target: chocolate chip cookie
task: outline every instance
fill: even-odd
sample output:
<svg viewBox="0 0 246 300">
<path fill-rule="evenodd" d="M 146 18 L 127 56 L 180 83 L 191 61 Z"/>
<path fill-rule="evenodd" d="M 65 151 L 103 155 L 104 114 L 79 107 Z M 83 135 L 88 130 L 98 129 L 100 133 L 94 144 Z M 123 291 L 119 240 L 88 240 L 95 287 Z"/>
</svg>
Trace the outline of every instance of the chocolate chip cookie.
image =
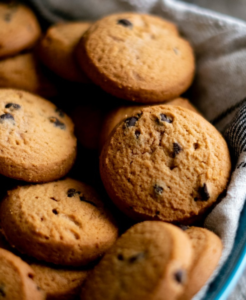
<svg viewBox="0 0 246 300">
<path fill-rule="evenodd" d="M 107 16 L 91 25 L 91 26 L 83 35 L 76 49 L 76 56 L 81 67 L 91 80 L 107 92 L 117 97 L 132 101 L 144 103 L 158 103 L 175 98 L 182 94 L 191 84 L 194 74 L 195 67 L 193 51 L 189 43 L 178 35 L 175 25 L 159 17 L 145 14 L 131 13 L 121 13 Z"/>
<path fill-rule="evenodd" d="M 198 114 L 182 107 L 165 105 L 144 108 L 133 116 L 120 123 L 103 148 L 100 159 L 100 172 L 103 183 L 111 199 L 124 213 L 137 220 L 157 219 L 170 222 L 187 222 L 202 215 L 215 203 L 219 196 L 226 188 L 230 175 L 231 165 L 228 147 L 223 137 L 211 124 Z"/>
<path fill-rule="evenodd" d="M 41 30 L 38 22 L 36 17 L 32 11 L 27 7 L 21 4 L 16 1 L 2 1 L 0 4 L 0 57 L 12 56 L 20 52 L 25 49 L 32 47 L 36 43 L 38 39 L 41 35 Z"/>
<path fill-rule="evenodd" d="M 118 234 L 118 229 L 111 214 L 94 188 L 83 183 L 72 179 L 66 179 L 64 180 L 43 184 L 19 187 L 9 192 L 8 195 L 1 204 L 0 215 L 1 222 L 4 233 L 9 243 L 21 252 L 40 260 L 56 264 L 79 267 L 78 266 L 85 265 L 99 258 L 116 241 Z"/>
<path fill-rule="evenodd" d="M 76 139 L 73 133 L 74 127 L 70 118 L 49 101 L 24 91 L 7 89 L 0 89 L 0 170 L 0 174 L 9 177 L 30 182 L 43 182 L 58 179 L 66 174 L 70 169 L 74 162 L 76 154 Z"/>
<path fill-rule="evenodd" d="M 183 290 L 184 285 L 186 281 L 186 274 L 191 262 L 192 250 L 190 242 L 186 234 L 180 229 L 173 225 L 162 222 L 154 221 L 147 221 L 135 225 L 119 238 L 113 247 L 109 250 L 87 278 L 81 293 L 81 300 L 105 300 L 103 299 L 111 300 L 115 299 L 122 300 L 134 300 L 138 299 L 147 300 L 155 300 L 159 299 L 166 300 L 174 300 Z"/>
</svg>

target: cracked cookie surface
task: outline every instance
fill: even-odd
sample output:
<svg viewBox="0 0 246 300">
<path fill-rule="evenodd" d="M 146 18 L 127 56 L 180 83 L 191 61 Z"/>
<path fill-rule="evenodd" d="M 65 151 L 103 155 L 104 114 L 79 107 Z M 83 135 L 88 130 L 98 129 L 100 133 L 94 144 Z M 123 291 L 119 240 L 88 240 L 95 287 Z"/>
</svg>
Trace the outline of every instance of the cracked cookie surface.
<svg viewBox="0 0 246 300">
<path fill-rule="evenodd" d="M 163 105 L 144 108 L 137 114 L 120 123 L 103 148 L 100 159 L 100 172 L 105 187 L 110 197 L 119 208 L 135 220 L 158 219 L 170 222 L 185 222 L 206 212 L 209 207 L 214 204 L 219 196 L 225 189 L 229 180 L 231 165 L 227 144 L 219 132 L 207 121 L 199 115 L 187 109 L 176 106 Z"/>
<path fill-rule="evenodd" d="M 122 13 L 108 16 L 94 23 L 85 33 L 78 44 L 76 51 L 76 56 L 81 67 L 91 80 L 107 92 L 117 97 L 132 101 L 144 103 L 158 103 L 175 98 L 182 94 L 191 84 L 194 74 L 194 57 L 192 49 L 188 42 L 179 36 L 175 25 L 161 18 L 152 15 L 132 13 Z"/>
<path fill-rule="evenodd" d="M 35 95 L 20 90 L 0 89 L 0 173 L 5 176 L 30 182 L 39 182 L 50 181 L 61 178 L 70 170 L 75 160 L 77 143 L 76 139 L 73 133 L 74 126 L 70 118 L 63 113 L 61 116 L 60 110 L 52 103 Z"/>
<path fill-rule="evenodd" d="M 48 262 L 63 265 L 79 266 L 88 264 L 101 256 L 115 241 L 118 235 L 118 229 L 111 214 L 97 193 L 92 187 L 78 181 L 69 178 L 64 180 L 43 184 L 19 187 L 9 192 L 8 195 L 2 203 L 0 213 L 3 231 L 9 243 L 23 253 Z"/>
</svg>

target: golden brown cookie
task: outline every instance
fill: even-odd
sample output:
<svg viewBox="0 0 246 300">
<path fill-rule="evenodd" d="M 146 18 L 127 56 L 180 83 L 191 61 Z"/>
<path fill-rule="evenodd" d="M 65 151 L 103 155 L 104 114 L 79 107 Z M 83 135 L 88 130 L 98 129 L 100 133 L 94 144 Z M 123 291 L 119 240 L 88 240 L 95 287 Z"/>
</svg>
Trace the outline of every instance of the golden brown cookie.
<svg viewBox="0 0 246 300">
<path fill-rule="evenodd" d="M 99 143 L 100 147 L 98 148 L 102 149 L 103 146 L 108 139 L 111 133 L 116 126 L 118 124 L 125 119 L 141 111 L 142 108 L 147 107 L 146 105 L 144 106 L 121 106 L 114 109 L 109 112 L 108 113 L 104 118 L 100 133 L 100 139 Z M 198 113 L 198 112 L 194 106 L 189 102 L 189 100 L 182 98 L 176 98 L 176 99 L 166 102 L 166 104 L 171 105 L 175 105 L 187 108 Z"/>
<path fill-rule="evenodd" d="M 29 52 L 29 53 L 20 54 L 6 59 L 0 60 L 0 88 L 11 88 L 24 90 L 45 97 L 55 97 L 58 93 L 58 89 L 56 85 L 55 80 L 42 65 L 38 62 L 33 53 Z"/>
<path fill-rule="evenodd" d="M 178 35 L 175 25 L 161 18 L 152 15 L 132 13 L 122 13 L 107 16 L 91 25 L 82 37 L 76 49 L 76 56 L 81 67 L 91 80 L 107 92 L 117 97 L 132 101 L 144 103 L 158 103 L 175 98 L 182 94 L 190 85 L 193 79 L 195 66 L 193 52 L 189 43 Z"/>
<path fill-rule="evenodd" d="M 15 55 L 25 49 L 32 47 L 37 41 L 41 34 L 41 30 L 36 17 L 32 11 L 27 7 L 15 1 L 4 2 L 0 3 L 0 57 L 4 57 L 8 56 Z"/>
<path fill-rule="evenodd" d="M 70 179 L 43 184 L 19 187 L 9 192 L 7 196 L 1 205 L 0 217 L 4 233 L 9 243 L 14 246 L 21 252 L 40 260 L 62 265 L 78 266 L 85 265 L 99 258 L 115 241 L 118 235 L 118 229 L 112 216 L 99 196 L 92 187 L 78 181 L 71 179 Z"/>
<path fill-rule="evenodd" d="M 155 300 L 159 299 L 166 300 L 174 300 L 183 290 L 184 285 L 186 281 L 186 274 L 191 262 L 192 250 L 190 242 L 186 234 L 181 230 L 173 225 L 162 222 L 154 221 L 147 221 L 135 225 L 119 238 L 115 244 L 105 255 L 88 277 L 82 289 L 81 296 L 81 300 L 105 300 L 103 299 L 111 300 L 115 299 L 120 300 L 134 300 L 138 299 L 145 300 Z"/>
<path fill-rule="evenodd" d="M 193 218 L 203 215 L 216 201 L 227 185 L 230 175 L 231 165 L 229 152 L 226 142 L 219 132 L 207 121 L 199 115 L 187 109 L 176 106 L 163 105 L 144 108 L 137 114 L 120 123 L 103 148 L 100 159 L 100 173 L 105 187 L 111 199 L 125 213 L 136 220 L 157 219 L 170 222 L 187 222 Z"/>
<path fill-rule="evenodd" d="M 65 175 L 73 165 L 76 154 L 76 139 L 73 133 L 73 124 L 69 117 L 67 116 L 52 103 L 44 99 L 24 91 L 7 89 L 0 89 L 0 166 L 0 173 L 5 176 L 30 182 L 42 182 L 55 180 Z"/>
<path fill-rule="evenodd" d="M 193 251 L 192 262 L 191 267 L 188 273 L 187 280 L 183 294 L 177 300 L 190 300 L 202 287 L 207 281 L 217 266 L 222 253 L 223 246 L 221 241 L 219 237 L 212 232 L 204 228 L 196 227 L 189 227 L 186 231 L 191 240 Z"/>
<path fill-rule="evenodd" d="M 82 82 L 87 84 L 89 80 L 82 70 L 81 71 L 74 59 L 73 55 L 74 49 L 83 34 L 89 27 L 92 24 L 88 22 L 72 22 L 68 23 L 63 23 L 54 25 L 48 29 L 45 35 L 41 41 L 38 47 L 38 51 L 40 59 L 42 60 L 44 64 L 58 75 L 68 80 Z"/>
<path fill-rule="evenodd" d="M 73 300 L 78 299 L 78 295 L 80 294 L 81 287 L 83 283 L 87 276 L 88 272 L 87 270 L 82 270 L 64 269 L 57 267 L 49 265 L 38 263 L 30 263 L 31 268 L 35 271 L 35 281 L 40 288 L 46 292 L 46 300 Z"/>
<path fill-rule="evenodd" d="M 9 300 L 45 300 L 45 295 L 36 284 L 34 281 L 34 270 L 18 257 L 6 250 L 0 248 L 0 299 Z"/>
</svg>

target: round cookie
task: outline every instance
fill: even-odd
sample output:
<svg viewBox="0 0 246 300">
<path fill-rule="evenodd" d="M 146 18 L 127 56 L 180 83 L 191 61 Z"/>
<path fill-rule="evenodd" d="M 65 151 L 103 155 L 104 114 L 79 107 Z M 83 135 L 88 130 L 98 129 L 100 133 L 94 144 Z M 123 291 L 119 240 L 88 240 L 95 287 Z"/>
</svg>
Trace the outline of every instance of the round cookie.
<svg viewBox="0 0 246 300">
<path fill-rule="evenodd" d="M 29 93 L 20 90 L 0 89 L 0 167 L 0 174 L 9 177 L 30 182 L 42 182 L 55 180 L 60 178 L 66 174 L 70 169 L 74 162 L 76 154 L 76 139 L 73 133 L 74 127 L 72 121 L 52 103 L 44 99 Z"/>
<path fill-rule="evenodd" d="M 64 269 L 53 266 L 46 265 L 39 263 L 30 263 L 31 268 L 35 271 L 35 281 L 40 288 L 46 292 L 46 300 L 73 300 L 78 299 L 78 295 L 80 294 L 81 287 L 83 283 L 87 276 L 88 272 L 87 270 L 82 270 Z"/>
<path fill-rule="evenodd" d="M 6 250 L 0 248 L 0 299 L 9 300 L 45 300 L 45 295 L 35 283 L 34 280 L 34 273 L 31 267 L 29 266 L 23 261 L 18 257 Z"/>
<path fill-rule="evenodd" d="M 57 24 L 50 27 L 47 31 L 45 35 L 39 44 L 38 51 L 39 56 L 43 63 L 58 75 L 68 80 L 81 82 L 86 83 L 90 82 L 85 74 L 78 67 L 73 57 L 73 53 L 76 46 L 84 32 L 88 29 L 91 23 L 87 22 L 72 22 L 68 23 Z"/>
<path fill-rule="evenodd" d="M 112 300 L 117 298 L 117 300 L 133 300 L 137 299 L 146 300 L 155 300 L 159 299 L 166 300 L 174 300 L 183 290 L 186 279 L 186 274 L 191 262 L 192 250 L 190 242 L 186 234 L 173 225 L 162 222 L 154 221 L 147 221 L 135 225 L 119 238 L 115 244 L 105 255 L 99 263 L 91 272 L 82 288 L 81 296 L 81 300 L 104 300 L 102 299 Z"/>
<path fill-rule="evenodd" d="M 217 266 L 222 253 L 223 246 L 221 241 L 219 237 L 212 232 L 204 228 L 195 227 L 191 227 L 186 230 L 186 232 L 190 238 L 193 250 L 192 263 L 190 269 L 188 273 L 187 280 L 184 290 L 183 294 L 177 300 L 190 300 L 202 287 L 207 281 Z"/>
<path fill-rule="evenodd" d="M 99 196 L 93 188 L 83 183 L 70 179 L 37 185 L 19 187 L 9 192 L 7 196 L 1 205 L 0 216 L 4 233 L 9 243 L 14 246 L 21 252 L 40 260 L 62 265 L 78 266 L 85 265 L 99 258 L 115 241 L 118 235 L 118 229 L 112 216 Z"/>
<path fill-rule="evenodd" d="M 147 107 L 148 106 L 121 106 L 112 110 L 105 116 L 100 134 L 100 142 L 99 140 L 100 147 L 99 147 L 101 150 L 103 146 L 108 139 L 111 133 L 116 126 L 118 124 L 125 119 L 126 119 L 131 116 L 140 112 L 142 108 Z M 198 113 L 198 112 L 194 106 L 189 102 L 189 100 L 182 98 L 177 98 L 175 99 L 170 101 L 164 104 L 172 105 L 176 105 L 179 106 L 184 107 Z"/>
<path fill-rule="evenodd" d="M 32 11 L 27 7 L 21 4 L 16 1 L 10 1 L 8 2 L 0 3 L 0 57 L 3 57 L 15 55 L 25 49 L 32 47 L 36 42 L 41 35 L 41 30 L 38 22 L 36 17 Z"/>
<path fill-rule="evenodd" d="M 48 72 L 42 65 L 38 62 L 33 53 L 30 52 L 17 55 L 0 61 L 0 88 L 11 88 L 24 90 L 45 97 L 53 97 L 58 94 L 57 83 L 55 85 L 55 80 Z"/>
<path fill-rule="evenodd" d="M 117 97 L 132 101 L 144 103 L 160 103 L 164 101 L 172 99 L 182 94 L 191 84 L 194 74 L 195 67 L 193 51 L 191 47 L 187 41 L 178 36 L 177 30 L 173 24 L 158 17 L 145 14 L 129 13 L 122 13 L 108 16 L 92 24 L 82 37 L 76 49 L 76 56 L 81 67 L 91 80 L 107 92 Z"/>
<path fill-rule="evenodd" d="M 231 165 L 228 147 L 223 137 L 211 124 L 198 114 L 182 107 L 165 105 L 144 108 L 137 114 L 120 123 L 103 148 L 100 159 L 100 172 L 103 183 L 111 199 L 124 213 L 137 220 L 156 219 L 171 222 L 187 222 L 204 214 L 216 201 L 218 197 L 226 188 L 230 175 Z"/>
</svg>

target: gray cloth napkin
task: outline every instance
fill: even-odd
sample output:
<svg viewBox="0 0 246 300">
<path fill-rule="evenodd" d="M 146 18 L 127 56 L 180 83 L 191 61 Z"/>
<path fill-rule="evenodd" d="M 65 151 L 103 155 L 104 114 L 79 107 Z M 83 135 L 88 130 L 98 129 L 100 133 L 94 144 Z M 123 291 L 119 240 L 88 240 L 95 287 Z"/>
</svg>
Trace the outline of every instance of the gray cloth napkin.
<svg viewBox="0 0 246 300">
<path fill-rule="evenodd" d="M 205 226 L 220 236 L 224 245 L 223 254 L 218 268 L 215 273 L 217 273 L 227 258 L 232 248 L 238 224 L 239 217 L 246 198 L 246 148 L 246 128 L 245 124 L 246 106 L 241 107 L 245 104 L 246 90 L 246 24 L 242 21 L 174 0 L 93 0 L 89 1 L 83 0 L 29 0 L 34 4 L 43 16 L 52 22 L 77 19 L 96 19 L 110 13 L 122 11 L 134 11 L 154 13 L 175 22 L 184 36 L 191 42 L 195 50 L 197 61 L 196 77 L 192 89 L 192 101 L 205 117 L 211 122 L 222 132 L 226 131 L 226 138 L 233 151 L 235 159 L 237 163 L 228 188 L 226 197 L 218 204 L 205 221 Z M 197 300 L 202 299 L 206 290 L 207 284 L 193 299 Z M 241 299 L 238 295 L 235 299 Z"/>
</svg>

